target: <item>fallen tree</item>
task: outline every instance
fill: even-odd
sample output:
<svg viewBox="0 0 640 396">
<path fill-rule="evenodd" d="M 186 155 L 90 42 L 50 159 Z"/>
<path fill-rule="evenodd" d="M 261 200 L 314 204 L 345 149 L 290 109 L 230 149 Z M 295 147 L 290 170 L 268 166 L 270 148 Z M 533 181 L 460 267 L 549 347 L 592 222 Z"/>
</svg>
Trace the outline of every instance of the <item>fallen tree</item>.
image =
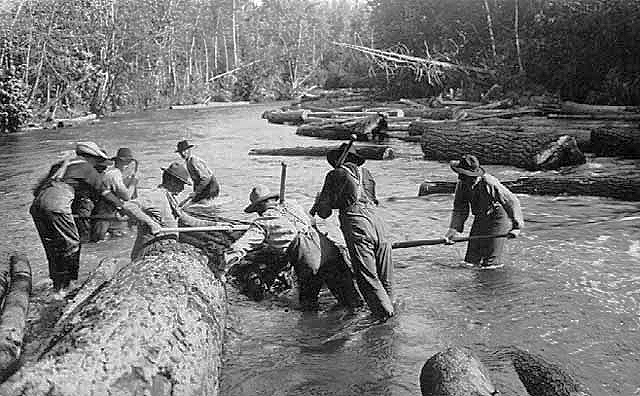
<svg viewBox="0 0 640 396">
<path fill-rule="evenodd" d="M 599 156 L 616 156 L 628 158 L 640 158 L 640 131 L 638 127 L 631 127 L 629 128 L 598 128 L 592 131 L 591 138 L 592 151 Z"/>
<path fill-rule="evenodd" d="M 552 175 L 521 177 L 515 180 L 501 182 L 514 193 L 540 195 L 550 195 L 595 196 L 606 197 L 630 201 L 640 201 L 640 174 L 619 175 L 564 175 L 556 174 Z M 418 194 L 420 196 L 443 193 L 454 193 L 456 181 L 425 181 L 420 186 Z"/>
<path fill-rule="evenodd" d="M 284 156 L 325 156 L 330 149 L 337 148 L 339 146 L 330 146 L 318 147 L 308 146 L 306 147 L 294 147 L 286 148 L 264 149 L 252 149 L 249 151 L 249 155 L 261 155 Z M 358 154 L 365 159 L 376 160 L 385 160 L 394 158 L 394 153 L 391 147 L 380 145 L 354 145 L 355 148 Z"/>
<path fill-rule="evenodd" d="M 56 336 L 37 362 L 21 369 L 0 387 L 0 395 L 76 395 L 93 394 L 132 395 L 150 394 L 157 395 L 218 395 L 222 340 L 225 323 L 226 303 L 224 286 L 215 276 L 203 251 L 187 244 L 165 239 L 158 240 L 146 247 L 144 255 L 124 268 L 87 298 L 62 325 L 63 331 Z"/>
<path fill-rule="evenodd" d="M 380 137 L 380 132 L 386 128 L 387 123 L 385 117 L 376 114 L 360 119 L 339 122 L 329 121 L 321 123 L 306 124 L 298 127 L 296 133 L 297 135 L 337 140 L 348 140 L 352 134 L 356 135 L 359 141 L 369 141 Z"/>
<path fill-rule="evenodd" d="M 0 316 L 0 382 L 16 370 L 21 356 L 25 331 L 26 320 L 28 312 L 32 283 L 31 267 L 26 256 L 18 254 L 11 256 L 10 261 L 9 282 L 4 295 L 4 302 L 2 306 L 2 313 Z"/>
<path fill-rule="evenodd" d="M 261 117 L 271 123 L 278 124 L 290 124 L 297 125 L 305 123 L 307 121 L 307 117 L 312 113 L 308 110 L 305 109 L 301 110 L 289 110 L 285 111 L 277 110 L 270 110 L 263 112 Z"/>
</svg>

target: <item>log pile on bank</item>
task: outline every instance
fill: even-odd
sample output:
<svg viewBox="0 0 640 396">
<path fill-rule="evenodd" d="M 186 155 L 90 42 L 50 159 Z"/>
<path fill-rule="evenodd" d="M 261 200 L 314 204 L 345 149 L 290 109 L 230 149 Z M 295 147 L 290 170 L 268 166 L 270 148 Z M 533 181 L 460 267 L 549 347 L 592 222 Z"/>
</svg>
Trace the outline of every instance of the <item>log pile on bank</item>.
<svg viewBox="0 0 640 396">
<path fill-rule="evenodd" d="M 225 324 L 226 304 L 224 286 L 215 276 L 209 266 L 209 260 L 202 250 L 173 240 L 161 240 L 148 246 L 144 255 L 116 273 L 114 277 L 97 289 L 59 325 L 61 329 L 35 364 L 23 367 L 0 387 L 0 395 L 74 395 L 92 394 L 135 395 L 147 394 L 160 395 L 214 395 L 218 393 L 223 333 Z"/>
</svg>

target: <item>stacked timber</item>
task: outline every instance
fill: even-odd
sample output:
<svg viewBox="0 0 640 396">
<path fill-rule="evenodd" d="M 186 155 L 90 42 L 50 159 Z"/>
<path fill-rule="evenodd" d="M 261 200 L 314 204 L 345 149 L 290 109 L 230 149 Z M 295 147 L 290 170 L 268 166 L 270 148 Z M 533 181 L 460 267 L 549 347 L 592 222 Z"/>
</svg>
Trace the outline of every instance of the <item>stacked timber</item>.
<svg viewBox="0 0 640 396">
<path fill-rule="evenodd" d="M 569 175 L 553 174 L 538 176 L 521 177 L 515 180 L 501 182 L 514 193 L 541 195 L 550 195 L 593 196 L 606 197 L 630 201 L 640 201 L 640 174 L 636 173 L 613 175 Z M 420 196 L 443 193 L 454 193 L 456 181 L 425 181 L 420 186 L 418 194 Z"/>
<path fill-rule="evenodd" d="M 96 290 L 68 316 L 61 326 L 63 330 L 55 336 L 37 362 L 23 367 L 0 387 L 0 394 L 5 395 L 104 395 L 218 395 L 223 333 L 225 325 L 226 305 L 225 288 L 209 267 L 209 260 L 202 250 L 174 240 L 162 240 L 147 246 L 145 254 L 116 273 L 111 279 Z"/>
<path fill-rule="evenodd" d="M 329 150 L 338 148 L 338 146 L 331 146 L 315 147 L 311 146 L 303 147 L 298 146 L 298 147 L 267 149 L 260 149 L 258 148 L 249 150 L 249 155 L 291 156 L 303 156 L 316 157 L 318 156 L 325 157 Z M 385 160 L 394 158 L 394 153 L 391 147 L 383 145 L 354 145 L 355 148 L 358 154 L 365 159 L 372 160 Z"/>
<path fill-rule="evenodd" d="M 375 114 L 361 119 L 342 121 L 334 121 L 330 120 L 325 122 L 309 124 L 303 125 L 297 128 L 296 133 L 297 135 L 336 140 L 348 140 L 352 134 L 356 135 L 358 141 L 369 141 L 377 139 L 384 136 L 383 132 L 386 128 L 386 120 L 383 115 Z"/>
<path fill-rule="evenodd" d="M 2 312 L 0 316 L 0 381 L 4 380 L 16 370 L 19 363 L 23 347 L 23 341 L 32 285 L 32 277 L 30 265 L 25 255 L 16 254 L 11 256 L 8 269 L 2 269 L 0 273 L 0 302 L 2 306 Z"/>
</svg>

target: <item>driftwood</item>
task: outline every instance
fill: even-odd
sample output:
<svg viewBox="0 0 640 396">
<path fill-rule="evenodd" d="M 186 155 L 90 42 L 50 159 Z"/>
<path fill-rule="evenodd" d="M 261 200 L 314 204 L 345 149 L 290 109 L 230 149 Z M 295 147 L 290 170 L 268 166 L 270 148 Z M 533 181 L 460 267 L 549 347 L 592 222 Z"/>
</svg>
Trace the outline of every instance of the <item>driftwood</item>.
<svg viewBox="0 0 640 396">
<path fill-rule="evenodd" d="M 470 127 L 459 123 L 455 128 L 436 129 L 423 133 L 421 146 L 425 159 L 436 160 L 450 160 L 460 158 L 466 154 L 472 154 L 478 157 L 481 164 L 495 164 L 510 165 L 531 170 L 556 169 L 563 166 L 581 164 L 586 161 L 583 153 L 579 150 L 575 138 L 568 136 L 560 136 L 556 133 L 545 134 L 530 132 L 514 132 L 503 130 L 498 131 L 484 128 Z"/>
<path fill-rule="evenodd" d="M 338 147 L 336 146 L 315 147 L 311 146 L 309 147 L 295 147 L 287 148 L 265 149 L 253 149 L 249 151 L 249 155 L 264 155 L 287 156 L 325 156 L 330 149 Z M 394 153 L 391 147 L 379 145 L 362 145 L 354 146 L 358 154 L 365 159 L 376 160 L 385 160 L 394 158 Z"/>
<path fill-rule="evenodd" d="M 115 395 L 218 395 L 223 333 L 225 324 L 226 300 L 224 286 L 214 275 L 202 250 L 173 240 L 158 240 L 147 247 L 144 255 L 121 270 L 105 285 L 98 290 L 67 319 L 62 332 L 35 364 L 23 367 L 0 387 L 0 395 L 86 395 L 90 394 Z"/>
<path fill-rule="evenodd" d="M 541 195 L 599 196 L 631 201 L 640 201 L 640 174 L 618 175 L 600 175 L 582 176 L 553 174 L 553 175 L 522 177 L 515 180 L 501 182 L 514 193 Z M 418 196 L 443 193 L 454 193 L 456 181 L 425 181 L 420 186 Z"/>
<path fill-rule="evenodd" d="M 297 135 L 337 140 L 348 140 L 352 134 L 356 134 L 358 141 L 370 141 L 379 136 L 380 132 L 386 128 L 386 122 L 385 117 L 378 115 L 372 115 L 363 119 L 359 119 L 354 121 L 336 122 L 329 122 L 318 124 L 308 124 L 298 127 L 296 133 Z"/>
<path fill-rule="evenodd" d="M 293 110 L 283 111 L 271 110 L 263 112 L 261 117 L 268 120 L 268 122 L 276 124 L 290 124 L 297 125 L 305 123 L 307 121 L 307 117 L 312 113 L 308 110 L 303 110 Z"/>
<path fill-rule="evenodd" d="M 628 158 L 640 158 L 640 128 L 636 127 L 630 128 L 598 128 L 592 131 L 591 136 L 591 141 L 592 151 L 599 156 L 616 156 Z"/>
<path fill-rule="evenodd" d="M 4 298 L 4 302 L 0 319 L 0 382 L 8 377 L 17 367 L 22 351 L 26 320 L 28 313 L 29 301 L 32 285 L 32 279 L 31 268 L 27 258 L 23 255 L 17 254 L 10 257 L 10 281 Z"/>
</svg>

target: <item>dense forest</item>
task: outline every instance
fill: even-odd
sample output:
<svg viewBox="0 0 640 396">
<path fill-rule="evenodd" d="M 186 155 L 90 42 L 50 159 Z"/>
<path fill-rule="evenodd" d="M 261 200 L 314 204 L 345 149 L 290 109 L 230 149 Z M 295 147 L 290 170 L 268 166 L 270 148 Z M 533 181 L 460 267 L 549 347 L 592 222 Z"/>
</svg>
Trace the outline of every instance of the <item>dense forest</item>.
<svg viewBox="0 0 640 396">
<path fill-rule="evenodd" d="M 497 82 L 509 91 L 533 91 L 594 104 L 640 105 L 640 2 L 634 0 L 196 0 L 6 0 L 0 3 L 0 130 L 12 130 L 27 119 L 53 110 L 70 111 L 81 109 L 99 114 L 120 109 L 142 109 L 176 103 L 190 103 L 214 100 L 273 100 L 293 98 L 312 87 L 371 87 L 388 96 L 423 96 L 437 94 L 448 88 L 460 88 L 465 95 L 477 96 Z M 405 63 L 353 48 L 382 50 L 422 61 Z"/>
</svg>

